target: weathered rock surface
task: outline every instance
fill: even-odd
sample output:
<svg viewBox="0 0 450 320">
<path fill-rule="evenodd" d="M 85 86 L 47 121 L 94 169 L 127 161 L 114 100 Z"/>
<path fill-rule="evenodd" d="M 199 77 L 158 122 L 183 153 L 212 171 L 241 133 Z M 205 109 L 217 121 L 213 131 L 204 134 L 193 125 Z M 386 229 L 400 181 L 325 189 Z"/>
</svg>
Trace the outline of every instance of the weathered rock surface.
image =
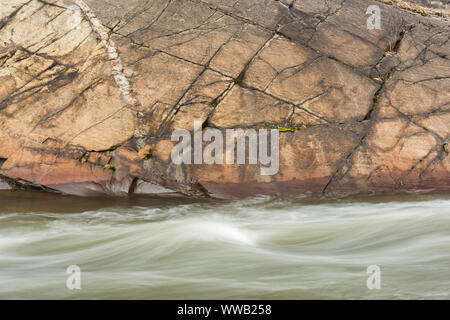
<svg viewBox="0 0 450 320">
<path fill-rule="evenodd" d="M 136 193 L 154 194 L 176 192 L 190 196 L 241 197 L 260 194 L 301 196 L 306 195 L 337 195 L 405 190 L 412 191 L 450 191 L 449 155 L 450 119 L 450 80 L 448 0 L 426 6 L 424 1 L 310 0 L 104 0 L 0 0 L 0 189 L 31 187 L 77 195 L 125 194 Z M 280 129 L 280 167 L 277 175 L 261 176 L 258 164 L 175 165 L 170 158 L 172 148 L 171 133 L 177 129 L 193 130 L 194 120 L 201 120 L 204 129 L 255 128 Z M 367 29 L 368 5 L 378 5 L 381 9 L 381 29 Z"/>
</svg>

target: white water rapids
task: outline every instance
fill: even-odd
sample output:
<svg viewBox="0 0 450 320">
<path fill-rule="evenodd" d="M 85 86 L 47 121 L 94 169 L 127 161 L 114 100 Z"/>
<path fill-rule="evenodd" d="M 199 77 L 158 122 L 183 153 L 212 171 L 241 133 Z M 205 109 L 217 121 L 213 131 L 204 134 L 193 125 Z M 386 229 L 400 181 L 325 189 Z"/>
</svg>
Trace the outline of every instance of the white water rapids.
<svg viewBox="0 0 450 320">
<path fill-rule="evenodd" d="M 265 299 L 431 299 L 450 299 L 450 197 L 443 195 L 406 195 L 385 197 L 319 201 L 294 201 L 263 198 L 237 201 L 195 201 L 179 199 L 87 199 L 23 193 L 0 193 L 0 299 L 43 299 Z M 68 290 L 66 270 L 72 264 L 81 268 L 81 290 Z M 367 268 L 371 265 L 380 266 L 381 289 L 367 289 Z"/>
</svg>

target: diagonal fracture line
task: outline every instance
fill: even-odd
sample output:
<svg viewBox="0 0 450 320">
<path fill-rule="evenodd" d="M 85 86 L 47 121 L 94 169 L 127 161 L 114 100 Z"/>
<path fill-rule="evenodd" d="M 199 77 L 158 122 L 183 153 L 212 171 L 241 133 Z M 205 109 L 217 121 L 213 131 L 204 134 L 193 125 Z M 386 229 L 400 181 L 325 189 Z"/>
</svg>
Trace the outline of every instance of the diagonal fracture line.
<svg viewBox="0 0 450 320">
<path fill-rule="evenodd" d="M 138 119 L 138 123 L 135 135 L 142 138 L 145 134 L 139 124 L 139 120 L 140 114 L 139 110 L 143 109 L 138 100 L 134 95 L 131 84 L 127 77 L 125 76 L 123 64 L 114 42 L 110 37 L 108 30 L 96 16 L 89 6 L 82 0 L 73 0 L 80 8 L 89 20 L 94 31 L 98 36 L 106 49 L 110 60 L 112 63 L 112 75 L 118 87 L 126 104 L 136 108 Z"/>
</svg>

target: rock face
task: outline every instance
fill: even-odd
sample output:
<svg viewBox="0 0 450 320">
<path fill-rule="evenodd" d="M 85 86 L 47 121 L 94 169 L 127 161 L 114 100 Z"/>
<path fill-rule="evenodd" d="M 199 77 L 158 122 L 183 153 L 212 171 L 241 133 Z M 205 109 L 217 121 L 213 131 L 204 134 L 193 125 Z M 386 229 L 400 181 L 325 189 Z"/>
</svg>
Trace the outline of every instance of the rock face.
<svg viewBox="0 0 450 320">
<path fill-rule="evenodd" d="M 450 191 L 449 156 L 450 118 L 450 81 L 448 1 L 435 2 L 428 8 L 423 1 L 312 0 L 104 0 L 65 1 L 53 0 L 0 0 L 0 189 L 31 187 L 77 195 L 148 193 L 179 193 L 191 196 L 231 198 L 256 195 L 327 196 L 407 190 L 412 191 Z M 225 131 L 230 128 L 279 130 L 279 172 L 270 176 L 261 176 L 258 164 L 173 164 L 170 153 L 177 142 L 171 141 L 172 131 L 179 129 L 193 130 L 194 119 L 202 122 L 204 131 L 213 128 Z M 372 13 L 366 14 L 369 5 L 379 6 L 381 28 L 369 29 L 367 21 Z"/>
</svg>

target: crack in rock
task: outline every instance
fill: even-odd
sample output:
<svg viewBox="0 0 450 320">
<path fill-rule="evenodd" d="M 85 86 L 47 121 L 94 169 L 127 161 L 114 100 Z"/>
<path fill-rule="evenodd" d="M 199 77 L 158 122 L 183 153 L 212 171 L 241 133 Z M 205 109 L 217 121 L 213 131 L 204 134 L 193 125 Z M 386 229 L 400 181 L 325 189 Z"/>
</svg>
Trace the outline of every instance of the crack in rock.
<svg viewBox="0 0 450 320">
<path fill-rule="evenodd" d="M 110 60 L 112 64 L 112 75 L 119 89 L 126 104 L 135 108 L 137 113 L 137 124 L 135 134 L 137 141 L 138 147 L 142 148 L 145 144 L 144 138 L 146 134 L 142 124 L 142 120 L 143 114 L 141 113 L 142 107 L 137 98 L 134 96 L 132 86 L 130 82 L 124 73 L 124 67 L 116 46 L 114 42 L 110 37 L 108 30 L 96 16 L 87 4 L 82 0 L 73 0 L 79 6 L 90 22 L 93 29 L 100 39 L 107 51 Z"/>
</svg>

